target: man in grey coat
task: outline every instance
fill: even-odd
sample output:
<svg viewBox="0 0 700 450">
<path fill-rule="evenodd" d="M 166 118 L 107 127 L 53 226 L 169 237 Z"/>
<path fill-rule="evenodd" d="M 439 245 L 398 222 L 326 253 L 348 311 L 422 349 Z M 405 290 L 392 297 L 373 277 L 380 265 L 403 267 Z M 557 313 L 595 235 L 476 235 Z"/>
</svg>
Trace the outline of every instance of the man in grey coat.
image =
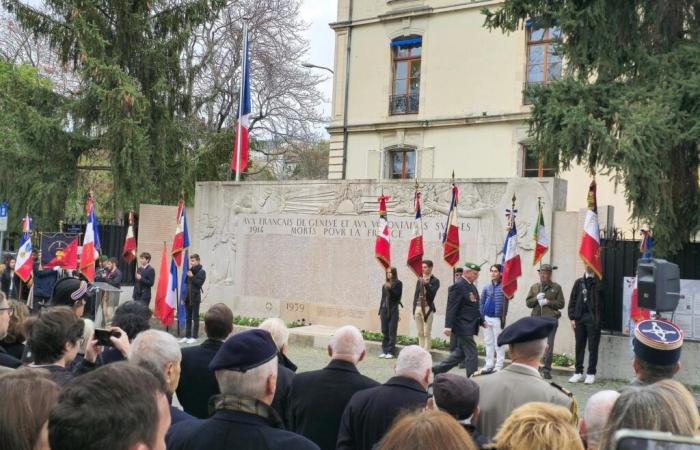
<svg viewBox="0 0 700 450">
<path fill-rule="evenodd" d="M 572 409 L 575 414 L 576 405 L 571 393 L 545 381 L 538 371 L 539 362 L 547 347 L 547 337 L 554 327 L 554 319 L 536 316 L 529 316 L 521 319 L 506 327 L 498 337 L 498 345 L 508 345 L 512 364 L 499 372 L 473 377 L 480 389 L 480 413 L 476 425 L 477 431 L 488 440 L 492 440 L 498 429 L 516 408 L 528 402 L 546 402 Z"/>
</svg>

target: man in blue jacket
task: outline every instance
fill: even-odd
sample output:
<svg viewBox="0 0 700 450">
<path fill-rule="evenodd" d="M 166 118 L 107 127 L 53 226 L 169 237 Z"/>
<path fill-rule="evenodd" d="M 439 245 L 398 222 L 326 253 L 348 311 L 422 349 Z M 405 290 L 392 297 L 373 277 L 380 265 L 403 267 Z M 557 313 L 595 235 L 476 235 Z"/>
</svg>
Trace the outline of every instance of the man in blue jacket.
<svg viewBox="0 0 700 450">
<path fill-rule="evenodd" d="M 437 374 L 447 372 L 464 360 L 467 378 L 478 369 L 478 356 L 476 344 L 474 337 L 479 331 L 479 326 L 485 326 L 485 320 L 480 311 L 479 292 L 475 284 L 481 267 L 474 263 L 466 262 L 462 278 L 449 287 L 444 334 L 449 337 L 453 334 L 456 336 L 456 344 L 455 348 L 446 359 L 433 367 L 433 373 Z"/>
</svg>

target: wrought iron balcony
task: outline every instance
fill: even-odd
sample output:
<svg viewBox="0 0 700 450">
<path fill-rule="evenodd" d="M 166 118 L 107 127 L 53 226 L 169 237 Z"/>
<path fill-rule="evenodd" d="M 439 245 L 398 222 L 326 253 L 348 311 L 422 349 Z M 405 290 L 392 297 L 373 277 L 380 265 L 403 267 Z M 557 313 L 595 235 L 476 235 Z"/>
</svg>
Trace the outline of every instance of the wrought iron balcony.
<svg viewBox="0 0 700 450">
<path fill-rule="evenodd" d="M 407 114 L 413 114 L 418 113 L 419 107 L 419 93 L 412 93 L 414 94 L 400 95 L 394 95 L 390 96 L 390 115 Z"/>
</svg>

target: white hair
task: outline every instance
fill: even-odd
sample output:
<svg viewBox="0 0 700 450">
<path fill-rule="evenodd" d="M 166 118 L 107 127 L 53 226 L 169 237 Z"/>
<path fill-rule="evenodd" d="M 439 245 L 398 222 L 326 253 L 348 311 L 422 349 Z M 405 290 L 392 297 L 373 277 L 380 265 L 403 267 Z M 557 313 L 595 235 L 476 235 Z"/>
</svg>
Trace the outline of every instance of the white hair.
<svg viewBox="0 0 700 450">
<path fill-rule="evenodd" d="M 128 353 L 128 360 L 136 364 L 145 362 L 162 371 L 168 363 L 180 363 L 182 355 L 176 338 L 170 334 L 163 331 L 155 330 L 150 329 L 139 333 L 130 345 Z"/>
<path fill-rule="evenodd" d="M 268 331 L 271 335 L 274 342 L 280 351 L 284 345 L 288 343 L 289 335 L 289 331 L 285 323 L 281 319 L 277 318 L 269 318 L 260 324 L 258 328 Z"/>
<path fill-rule="evenodd" d="M 395 372 L 399 376 L 404 376 L 418 380 L 422 380 L 425 375 L 426 370 L 430 370 L 432 366 L 432 359 L 430 353 L 419 346 L 415 345 L 411 345 L 404 348 L 398 355 Z"/>
<path fill-rule="evenodd" d="M 83 318 L 84 326 L 82 340 L 80 346 L 80 352 L 85 353 L 88 344 L 93 338 L 94 331 L 95 329 L 95 325 L 93 321 L 87 318 Z"/>
<path fill-rule="evenodd" d="M 590 397 L 586 405 L 583 417 L 586 427 L 586 439 L 588 444 L 597 448 L 602 438 L 603 430 L 612 410 L 614 404 L 620 395 L 619 392 L 612 390 L 604 390 L 596 393 Z"/>
<path fill-rule="evenodd" d="M 355 326 L 347 325 L 338 329 L 334 334 L 330 343 L 333 358 L 346 359 L 351 360 L 355 365 L 359 360 L 360 356 L 365 349 L 364 341 L 361 333 Z"/>
<path fill-rule="evenodd" d="M 222 369 L 215 372 L 221 394 L 230 394 L 254 398 L 259 400 L 266 396 L 266 391 L 267 381 L 271 374 L 277 375 L 278 365 L 278 359 L 276 355 L 273 359 L 259 366 L 244 372 Z"/>
</svg>

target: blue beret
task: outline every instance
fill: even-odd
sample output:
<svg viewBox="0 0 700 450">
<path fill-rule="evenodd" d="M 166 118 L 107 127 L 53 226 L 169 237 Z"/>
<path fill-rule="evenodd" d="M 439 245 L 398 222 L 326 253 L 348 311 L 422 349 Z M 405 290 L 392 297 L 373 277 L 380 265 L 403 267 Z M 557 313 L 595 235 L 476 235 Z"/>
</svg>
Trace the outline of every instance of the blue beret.
<svg viewBox="0 0 700 450">
<path fill-rule="evenodd" d="M 668 366 L 676 364 L 680 359 L 683 340 L 683 333 L 675 324 L 664 321 L 651 319 L 639 322 L 635 328 L 634 332 L 633 347 L 635 355 L 642 360 L 652 364 L 663 366 Z"/>
<path fill-rule="evenodd" d="M 235 371 L 244 372 L 264 364 L 273 359 L 277 354 L 278 350 L 269 332 L 259 329 L 255 329 L 233 335 L 228 338 L 217 352 L 209 365 L 209 369 L 213 371 L 224 369 Z"/>
<path fill-rule="evenodd" d="M 497 342 L 498 346 L 531 341 L 541 339 L 547 337 L 551 331 L 556 327 L 556 319 L 548 317 L 534 316 L 529 316 L 520 319 L 505 328 L 498 337 Z"/>
</svg>

